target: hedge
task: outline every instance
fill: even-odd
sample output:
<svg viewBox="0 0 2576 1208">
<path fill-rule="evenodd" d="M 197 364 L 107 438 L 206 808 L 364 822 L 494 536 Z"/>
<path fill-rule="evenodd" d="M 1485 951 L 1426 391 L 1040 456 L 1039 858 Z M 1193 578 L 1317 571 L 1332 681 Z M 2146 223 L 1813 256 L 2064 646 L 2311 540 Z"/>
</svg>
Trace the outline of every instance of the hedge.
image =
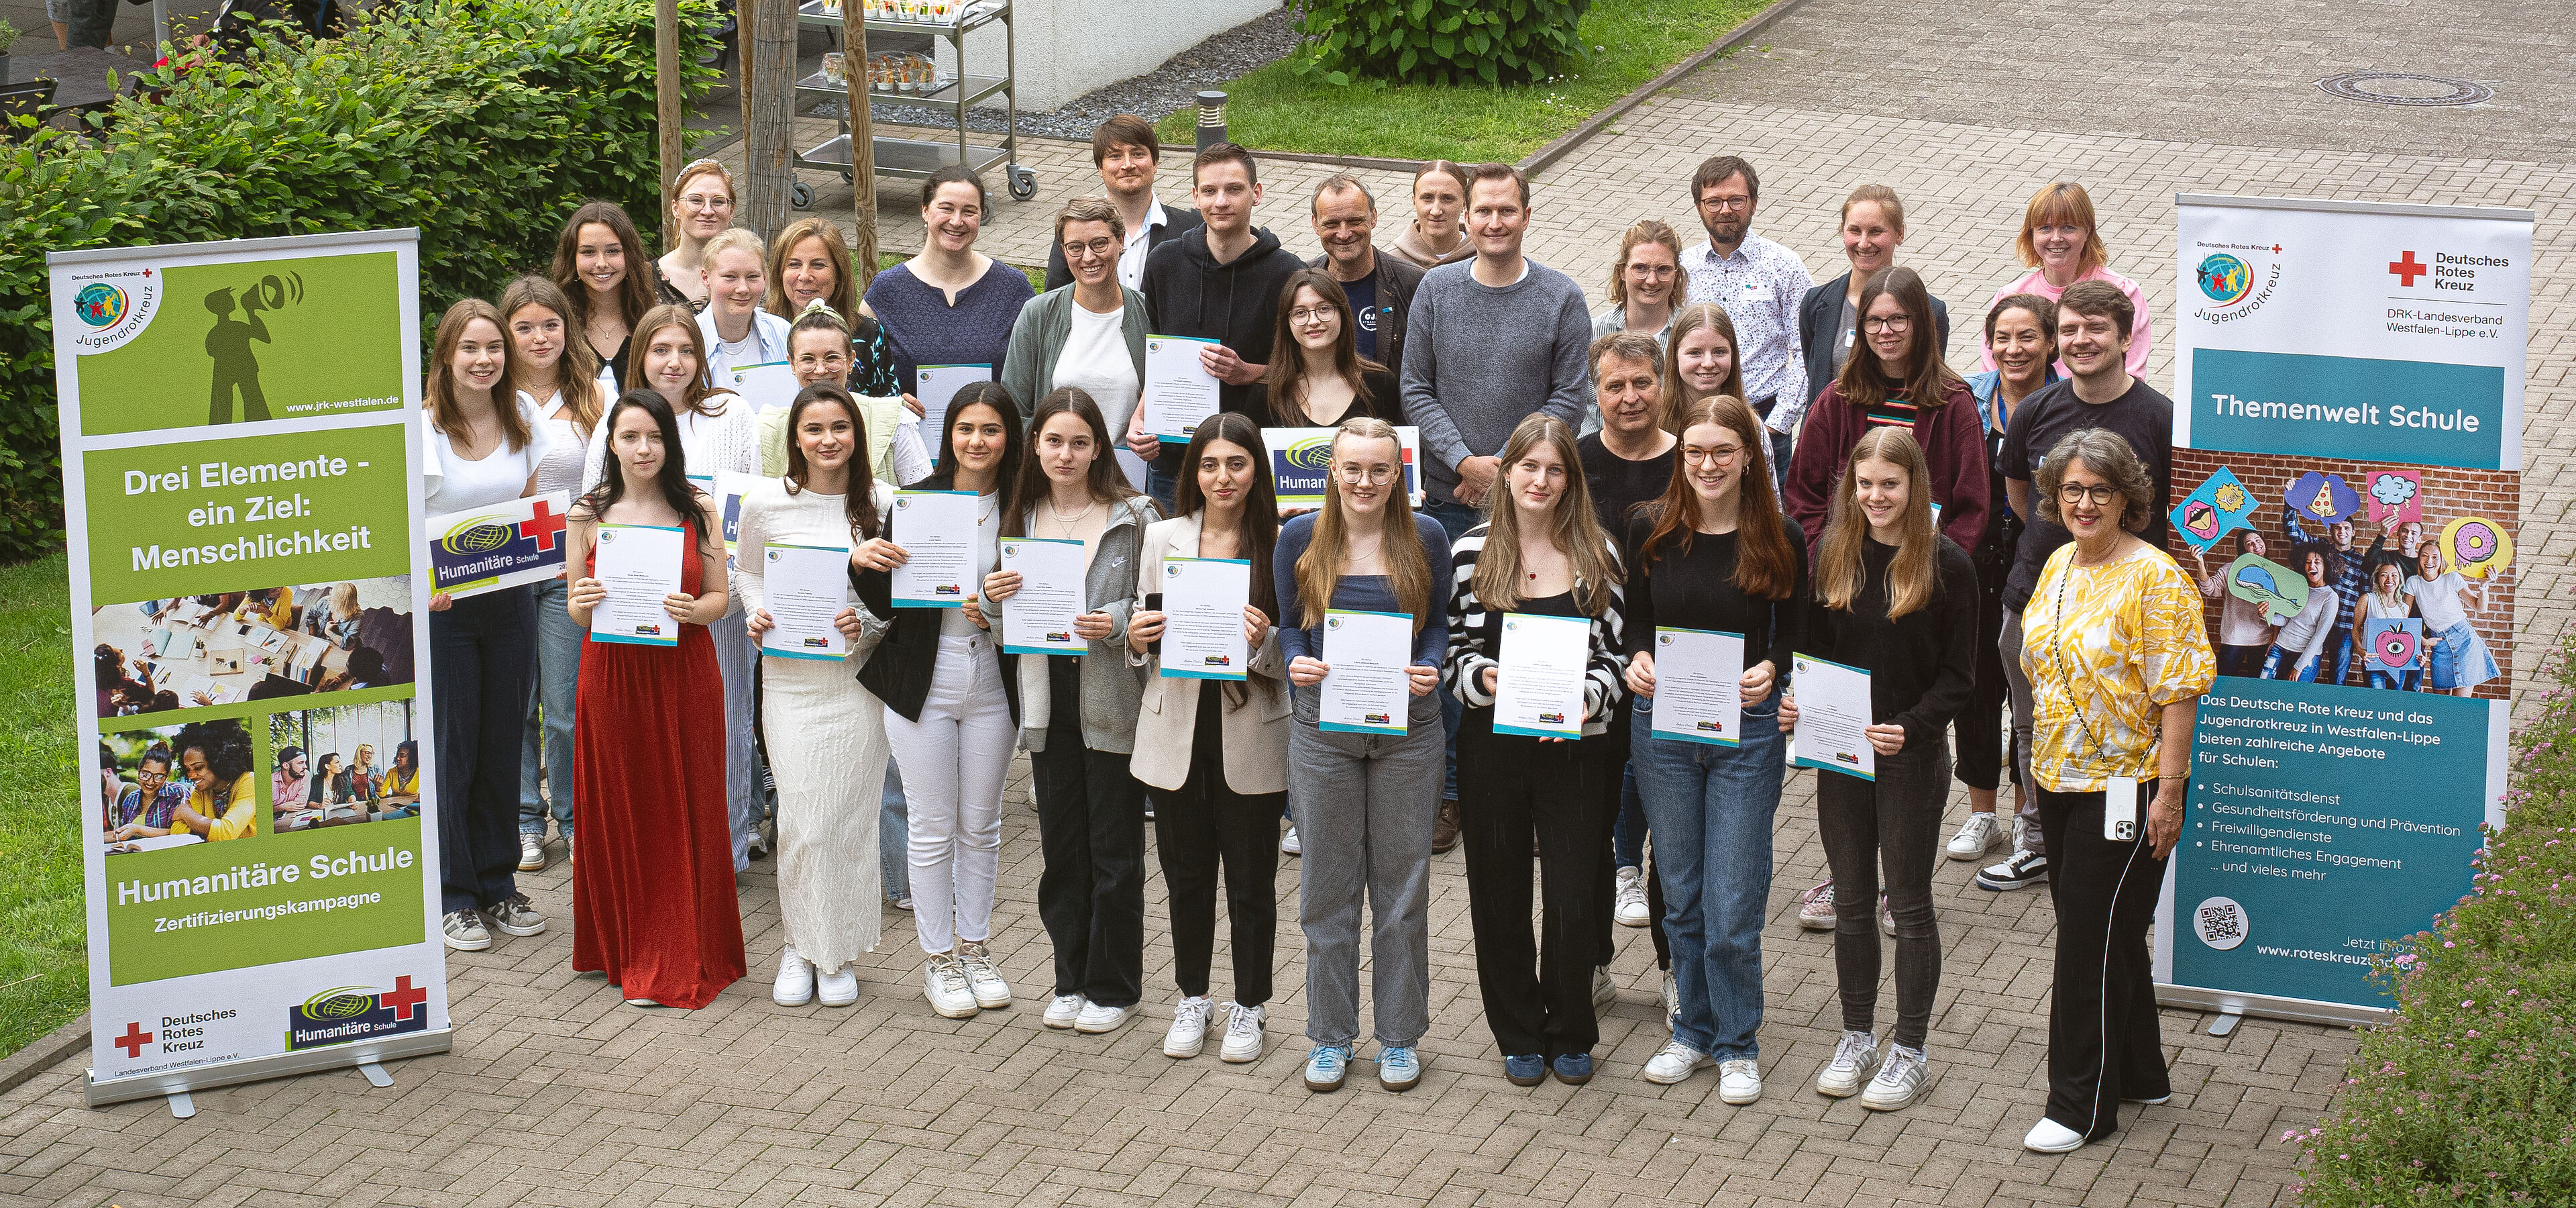
<svg viewBox="0 0 2576 1208">
<path fill-rule="evenodd" d="M 1295 70 L 1342 86 L 1360 77 L 1412 83 L 1514 85 L 1544 82 L 1560 67 L 1585 56 L 1576 29 L 1589 0 L 1304 0 L 1304 13 L 1297 23 L 1302 46 Z"/>
<path fill-rule="evenodd" d="M 62 544 L 61 485 L 45 256 L 49 251 L 416 226 L 425 321 L 462 296 L 492 296 L 510 276 L 545 265 L 562 216 L 590 197 L 621 201 L 652 239 L 659 222 L 652 0 L 418 0 L 329 42 L 263 32 L 238 62 L 146 75 L 142 88 L 158 98 L 119 100 L 105 120 L 78 132 L 16 129 L 21 141 L 0 144 L 0 562 L 33 557 Z M 684 3 L 683 55 L 690 99 L 704 95 L 718 73 L 695 65 L 713 31 L 709 0 Z"/>
<path fill-rule="evenodd" d="M 2384 959 L 2378 973 L 2397 993 L 2398 1015 L 2388 1026 L 2367 1030 L 2333 1108 L 2317 1126 L 2281 1136 L 2305 1150 L 2299 1202 L 2312 1208 L 2414 1208 L 2433 1205 L 2576 1205 L 2576 692 L 2576 644 L 2556 660 L 2560 688 L 2547 692 L 2541 711 L 2515 735 L 2506 829 L 2490 833 L 2467 897 Z"/>
</svg>

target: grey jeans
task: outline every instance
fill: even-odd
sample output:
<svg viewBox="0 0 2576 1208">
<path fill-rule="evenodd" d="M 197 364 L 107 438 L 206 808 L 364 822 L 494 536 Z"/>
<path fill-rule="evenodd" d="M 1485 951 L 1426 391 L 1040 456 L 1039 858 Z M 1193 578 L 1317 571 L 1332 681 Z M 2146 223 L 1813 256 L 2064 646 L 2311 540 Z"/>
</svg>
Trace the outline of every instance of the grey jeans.
<svg viewBox="0 0 2576 1208">
<path fill-rule="evenodd" d="M 2038 794 L 2031 786 L 2029 761 L 2033 724 L 2033 698 L 2031 684 L 2022 665 L 2022 611 L 2004 610 L 1998 646 L 2007 683 L 2012 715 L 2012 743 L 2008 754 L 2014 783 L 2024 787 L 2017 817 L 2016 847 L 2044 855 L 2046 850 L 2038 814 Z"/>
<path fill-rule="evenodd" d="M 1319 1045 L 1350 1045 L 1359 1034 L 1358 947 L 1363 903 L 1371 908 L 1372 997 L 1376 1038 L 1382 1046 L 1414 1046 L 1428 1030 L 1428 872 L 1431 838 L 1445 767 L 1445 736 L 1436 695 L 1410 698 L 1406 735 L 1392 736 L 1322 731 L 1317 724 L 1319 690 L 1300 690 L 1290 740 L 1288 785 L 1302 846 L 1300 921 L 1308 944 L 1307 1037 Z"/>
</svg>

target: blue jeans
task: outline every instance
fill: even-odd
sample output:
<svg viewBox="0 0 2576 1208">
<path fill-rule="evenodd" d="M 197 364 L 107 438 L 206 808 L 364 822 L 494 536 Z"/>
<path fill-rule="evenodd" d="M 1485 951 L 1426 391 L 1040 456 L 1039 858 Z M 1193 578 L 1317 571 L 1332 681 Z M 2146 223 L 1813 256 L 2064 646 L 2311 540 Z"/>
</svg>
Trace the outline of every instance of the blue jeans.
<svg viewBox="0 0 2576 1208">
<path fill-rule="evenodd" d="M 2270 647 L 2264 661 L 2261 678 L 2277 680 L 2293 680 L 2306 683 L 2317 683 L 2319 666 L 2325 661 L 2322 654 L 2302 671 L 2297 667 L 2304 654 L 2275 645 Z"/>
<path fill-rule="evenodd" d="M 1642 864 L 1644 845 L 1649 829 L 1646 819 L 1636 769 L 1632 760 L 1622 771 L 1619 807 L 1613 830 L 1614 868 L 1639 868 Z"/>
<path fill-rule="evenodd" d="M 1680 1007 L 1673 1038 L 1720 1061 L 1758 1056 L 1757 1034 L 1764 1007 L 1760 940 L 1773 876 L 1773 826 L 1785 770 L 1776 695 L 1743 711 L 1741 746 L 1732 748 L 1653 737 L 1651 697 L 1636 698 L 1631 731 L 1631 761 L 1642 791 L 1645 813 L 1656 839 L 1657 868 L 1665 889 L 1667 930 Z"/>
<path fill-rule="evenodd" d="M 2349 618 L 2344 618 L 2329 632 L 2326 645 L 2321 655 L 2319 681 L 2336 685 L 2345 684 L 2355 656 L 2352 627 Z"/>
<path fill-rule="evenodd" d="M 1162 509 L 1166 516 L 1174 514 L 1178 476 L 1177 467 L 1186 446 L 1177 444 L 1165 444 L 1157 457 L 1147 463 L 1147 493 Z"/>
<path fill-rule="evenodd" d="M 909 848 L 908 810 L 899 768 L 893 759 L 889 758 L 882 792 L 878 842 L 883 890 L 889 902 L 910 897 L 908 852 Z"/>
<path fill-rule="evenodd" d="M 533 585 L 536 608 L 536 693 L 525 723 L 520 773 L 518 828 L 521 834 L 543 836 L 549 801 L 557 832 L 569 840 L 574 833 L 574 720 L 579 658 L 587 633 L 567 615 L 568 583 L 554 579 Z M 541 766 L 548 797 L 539 797 Z"/>
<path fill-rule="evenodd" d="M 1446 747 L 1442 797 L 1446 800 L 1455 800 L 1458 796 L 1456 773 L 1457 751 L 1456 735 L 1462 718 L 1463 706 L 1454 693 L 1443 691 L 1436 694 L 1440 700 Z M 1483 510 L 1454 502 L 1445 502 L 1427 496 L 1421 511 L 1440 524 L 1453 547 L 1460 537 L 1483 521 Z M 1435 584 L 1435 591 L 1445 596 L 1446 588 Z"/>
<path fill-rule="evenodd" d="M 2419 669 L 2410 668 L 2401 673 L 2374 669 L 2367 670 L 2364 677 L 2367 685 L 2371 689 L 2414 691 L 2419 690 L 2422 673 Z"/>
</svg>

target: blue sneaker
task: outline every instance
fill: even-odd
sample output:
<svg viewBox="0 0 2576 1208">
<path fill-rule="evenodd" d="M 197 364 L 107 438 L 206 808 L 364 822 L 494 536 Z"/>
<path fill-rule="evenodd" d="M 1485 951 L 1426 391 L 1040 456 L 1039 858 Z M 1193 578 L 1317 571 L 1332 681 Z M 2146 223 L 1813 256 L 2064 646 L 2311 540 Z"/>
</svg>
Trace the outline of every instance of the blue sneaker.
<svg viewBox="0 0 2576 1208">
<path fill-rule="evenodd" d="M 1594 1073 L 1594 1059 L 1587 1053 L 1569 1053 L 1558 1056 L 1551 1065 L 1558 1081 L 1569 1086 L 1579 1086 L 1588 1082 Z"/>
<path fill-rule="evenodd" d="M 1527 1087 L 1539 1085 L 1546 1077 L 1546 1063 L 1543 1055 L 1538 1054 L 1506 1055 L 1504 1063 L 1507 1080 L 1515 1086 Z"/>
<path fill-rule="evenodd" d="M 1382 1046 L 1377 1061 L 1379 1080 L 1382 1087 L 1391 1092 L 1401 1092 L 1412 1089 L 1420 1080 L 1422 1068 L 1421 1060 L 1414 1046 Z"/>
<path fill-rule="evenodd" d="M 1311 1092 L 1326 1093 L 1340 1089 L 1345 1079 L 1347 1065 L 1351 1057 L 1351 1048 L 1346 1045 L 1317 1045 L 1311 1050 L 1305 1071 L 1305 1083 Z"/>
</svg>

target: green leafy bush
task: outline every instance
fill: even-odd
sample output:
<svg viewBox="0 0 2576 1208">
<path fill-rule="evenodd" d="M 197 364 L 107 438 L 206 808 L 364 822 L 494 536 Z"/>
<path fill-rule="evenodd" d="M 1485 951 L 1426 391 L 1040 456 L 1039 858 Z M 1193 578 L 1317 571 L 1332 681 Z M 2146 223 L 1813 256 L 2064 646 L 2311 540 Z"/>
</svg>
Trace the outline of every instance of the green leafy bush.
<svg viewBox="0 0 2576 1208">
<path fill-rule="evenodd" d="M 2576 1205 L 2576 696 L 2563 687 L 2548 693 L 2540 714 L 2516 734 L 2507 829 L 2489 834 L 2469 896 L 2384 961 L 2379 972 L 2395 989 L 2399 1012 L 2393 1024 L 2367 1031 L 2333 1109 L 2316 1127 L 2283 1134 L 2306 1151 L 2299 1201 L 2314 1208 L 2428 1208 L 2432 1205 Z M 2561 683 L 2576 682 L 2572 646 L 2558 658 Z"/>
<path fill-rule="evenodd" d="M 78 132 L 20 129 L 23 141 L 0 144 L 0 562 L 28 558 L 61 544 L 61 487 L 45 255 L 50 251 L 404 227 L 419 228 L 423 320 L 464 296 L 493 296 L 509 277 L 546 265 L 561 218 L 587 198 L 622 202 L 651 238 L 659 223 L 652 0 L 422 0 L 322 43 L 288 33 L 261 33 L 239 64 L 217 63 L 145 77 L 157 100 L 121 99 L 105 122 Z M 684 3 L 683 63 L 694 65 L 712 33 L 712 3 Z M 686 91 L 694 99 L 713 85 L 714 70 L 690 66 Z"/>
<path fill-rule="evenodd" d="M 1510 85 L 1539 82 L 1552 76 L 1558 67 L 1585 56 L 1575 28 L 1589 0 L 1304 0 L 1305 12 L 1298 25 L 1303 47 L 1297 66 L 1300 74 L 1317 75 L 1339 86 L 1359 77 L 1417 83 Z"/>
</svg>

